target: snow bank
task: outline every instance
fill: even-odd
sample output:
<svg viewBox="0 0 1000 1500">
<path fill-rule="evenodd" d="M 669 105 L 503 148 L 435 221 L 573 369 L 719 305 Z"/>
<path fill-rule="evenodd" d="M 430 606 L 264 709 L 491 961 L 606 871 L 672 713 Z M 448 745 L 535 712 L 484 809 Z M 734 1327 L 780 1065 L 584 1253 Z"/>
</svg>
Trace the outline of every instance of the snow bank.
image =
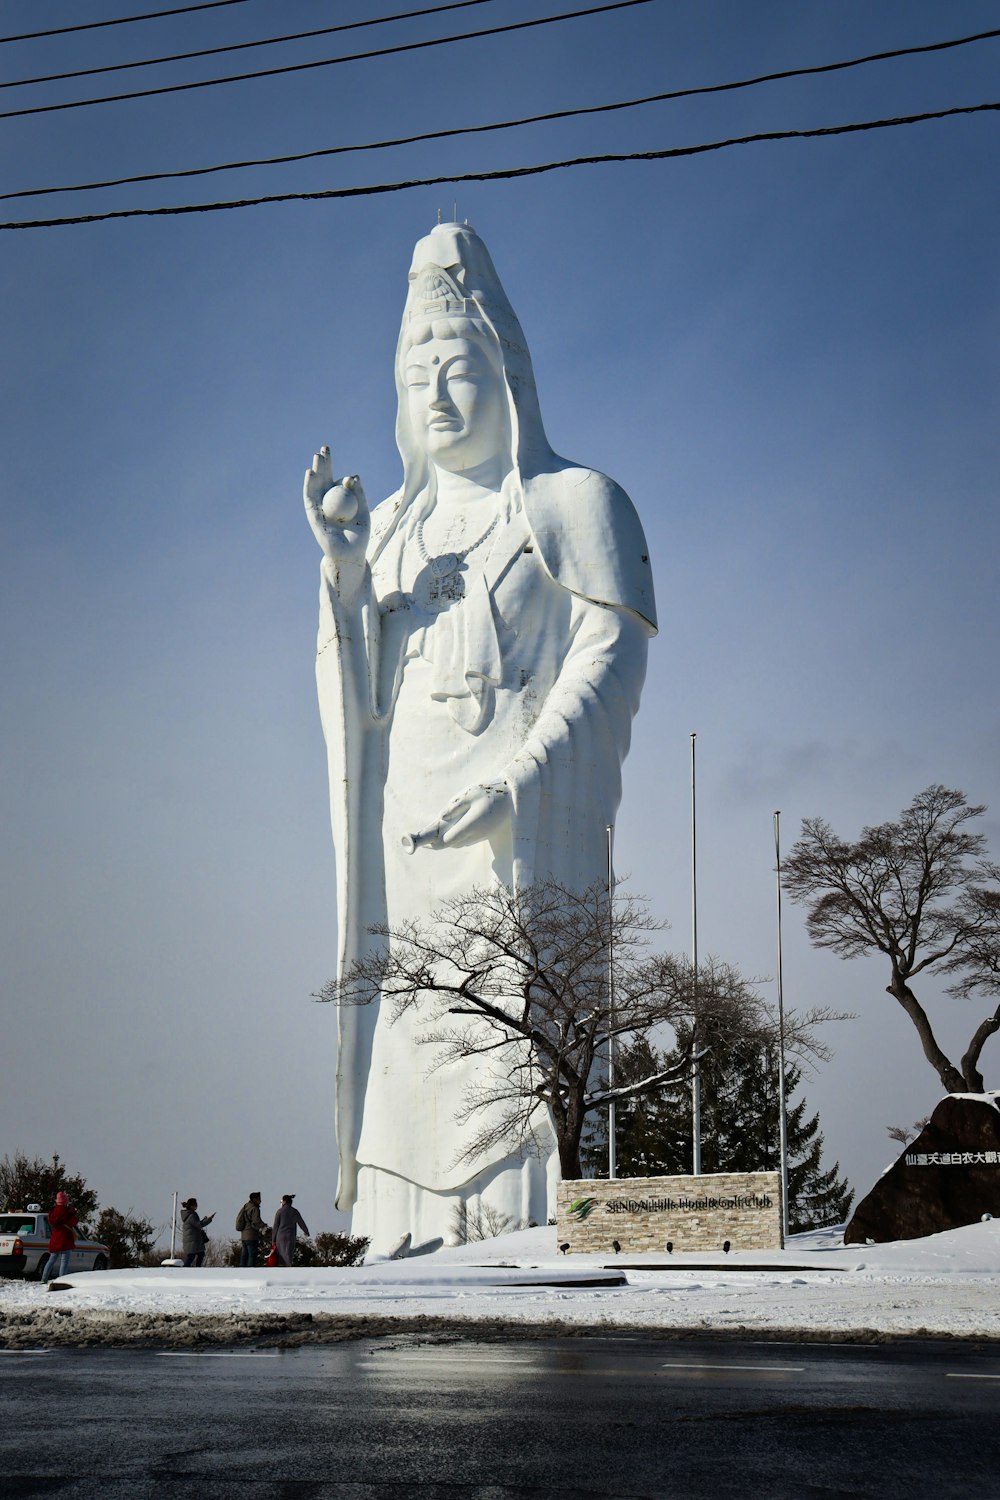
<svg viewBox="0 0 1000 1500">
<path fill-rule="evenodd" d="M 795 1236 L 783 1252 L 713 1255 L 560 1256 L 552 1227 L 531 1230 L 406 1261 L 331 1269 L 155 1269 L 72 1275 L 54 1289 L 17 1281 L 0 1282 L 0 1347 L 25 1346 L 28 1341 L 187 1344 L 200 1342 L 281 1341 L 357 1336 L 400 1327 L 556 1332 L 641 1329 L 672 1334 L 699 1332 L 854 1338 L 929 1335 L 1000 1339 L 1000 1219 L 913 1241 L 845 1249 L 840 1229 Z"/>
</svg>

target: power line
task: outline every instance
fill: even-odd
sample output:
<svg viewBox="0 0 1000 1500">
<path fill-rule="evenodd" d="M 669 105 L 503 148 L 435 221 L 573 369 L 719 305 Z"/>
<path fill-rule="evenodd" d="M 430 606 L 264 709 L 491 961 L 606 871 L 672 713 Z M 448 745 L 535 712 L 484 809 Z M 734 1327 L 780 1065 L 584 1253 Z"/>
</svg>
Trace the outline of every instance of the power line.
<svg viewBox="0 0 1000 1500">
<path fill-rule="evenodd" d="M 167 55 L 21 79 L 0 81 L 0 89 L 48 83 L 198 58 L 316 37 L 389 23 L 493 2 L 491 0 L 447 0 L 447 3 L 430 6 L 421 9 L 289 34 Z"/>
<path fill-rule="evenodd" d="M 144 98 L 280 75 L 440 46 L 449 43 L 494 36 L 647 4 L 651 0 L 606 0 L 606 3 L 587 8 L 444 37 L 399 44 L 376 50 L 214 78 L 164 86 L 115 95 L 90 98 L 0 112 L 0 119 L 4 119 Z"/>
<path fill-rule="evenodd" d="M 1000 109 L 998 101 L 902 116 L 809 129 L 765 132 L 689 146 L 641 152 L 594 155 L 507 169 L 440 176 L 336 189 L 270 195 L 240 200 L 151 208 L 136 208 L 41 220 L 0 222 L 0 231 L 58 227 L 138 217 L 160 217 L 238 209 L 281 202 L 344 199 L 392 193 L 421 187 L 516 179 L 579 166 L 684 158 L 737 146 L 795 139 L 819 138 L 901 126 Z"/>
<path fill-rule="evenodd" d="M 80 23 L 68 26 L 33 32 L 0 37 L 0 43 L 30 40 L 107 27 L 127 24 L 205 10 L 238 3 L 246 3 L 246 0 L 202 0 L 202 3 L 187 5 L 171 9 L 99 21 Z"/>
<path fill-rule="evenodd" d="M 364 143 L 350 144 L 266 158 L 242 160 L 183 170 L 147 173 L 71 185 L 47 187 L 0 193 L 0 201 L 14 198 L 93 190 L 124 185 L 205 175 L 254 167 L 284 164 L 336 155 L 385 149 L 433 140 L 511 129 L 532 124 L 629 109 L 644 105 L 698 95 L 742 89 L 769 82 L 834 71 L 913 54 L 942 50 L 1000 36 L 999 29 L 945 41 L 867 55 L 852 59 L 771 73 L 724 83 L 669 91 L 629 100 L 555 111 L 486 124 L 445 129 Z"/>
</svg>

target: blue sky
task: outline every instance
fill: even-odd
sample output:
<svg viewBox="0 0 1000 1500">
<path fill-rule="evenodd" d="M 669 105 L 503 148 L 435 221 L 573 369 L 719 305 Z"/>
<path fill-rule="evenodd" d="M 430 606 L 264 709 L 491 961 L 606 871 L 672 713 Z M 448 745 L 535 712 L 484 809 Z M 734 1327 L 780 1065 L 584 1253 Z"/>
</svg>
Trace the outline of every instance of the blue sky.
<svg viewBox="0 0 1000 1500">
<path fill-rule="evenodd" d="M 334 962 L 333 861 L 312 669 L 318 557 L 300 509 L 301 473 L 320 442 L 379 499 L 398 484 L 392 359 L 412 242 L 455 203 L 484 236 L 526 331 L 552 445 L 625 484 L 647 526 L 660 614 L 617 832 L 618 865 L 672 922 L 677 947 L 689 943 L 689 732 L 698 731 L 700 944 L 762 977 L 775 974 L 771 813 L 780 806 L 786 848 L 804 816 L 825 815 L 845 836 L 890 817 L 933 780 L 992 804 L 985 827 L 1000 854 L 997 598 L 997 115 L 985 114 L 845 137 L 747 146 L 688 159 L 585 167 L 517 181 L 0 234 L 4 287 L 0 694 L 3 1048 L 0 1148 L 62 1154 L 108 1201 L 164 1220 L 175 1186 L 231 1220 L 247 1191 L 294 1192 L 313 1229 L 332 1224 L 334 1013 L 309 1002 Z M 363 142 L 716 82 L 977 32 L 998 24 L 987 3 L 654 3 L 523 33 L 172 96 L 0 121 L 6 191 Z M 599 152 L 631 152 L 994 100 L 999 39 L 956 50 L 620 113 L 209 178 L 0 203 L 7 220 L 242 197 L 502 168 Z M 827 1003 L 859 1014 L 830 1031 L 835 1056 L 807 1086 L 834 1156 L 861 1192 L 892 1156 L 884 1127 L 926 1113 L 940 1090 L 878 966 L 811 952 L 797 909 L 785 906 L 786 1002 Z M 338 23 L 394 7 L 254 0 L 215 11 L 3 47 L 11 77 L 25 77 Z M 194 63 L 0 92 L 1 110 L 297 61 L 557 13 L 560 5 L 494 0 L 464 11 Z M 7 0 L 4 34 L 81 19 L 70 0 Z M 985 1007 L 946 1001 L 958 1044 Z M 142 8 L 108 0 L 84 13 L 102 19 Z M 986 1077 L 1000 1087 L 998 1042 Z"/>
</svg>

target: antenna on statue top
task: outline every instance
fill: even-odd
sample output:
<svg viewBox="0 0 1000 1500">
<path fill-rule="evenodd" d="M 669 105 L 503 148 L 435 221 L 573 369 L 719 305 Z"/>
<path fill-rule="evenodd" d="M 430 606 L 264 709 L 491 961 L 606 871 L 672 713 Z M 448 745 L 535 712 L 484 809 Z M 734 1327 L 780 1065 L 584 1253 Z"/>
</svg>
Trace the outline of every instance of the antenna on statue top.
<svg viewBox="0 0 1000 1500">
<path fill-rule="evenodd" d="M 453 203 L 453 222 L 457 223 L 458 221 L 457 199 Z"/>
<path fill-rule="evenodd" d="M 437 211 L 437 222 L 439 226 L 442 222 L 442 211 L 440 206 Z"/>
</svg>

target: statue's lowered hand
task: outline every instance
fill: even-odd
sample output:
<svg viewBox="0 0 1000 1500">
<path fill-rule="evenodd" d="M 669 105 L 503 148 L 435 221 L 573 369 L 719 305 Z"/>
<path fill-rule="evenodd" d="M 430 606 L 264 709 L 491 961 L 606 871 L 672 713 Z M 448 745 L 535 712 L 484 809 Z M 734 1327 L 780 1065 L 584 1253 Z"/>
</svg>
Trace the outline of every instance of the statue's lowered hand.
<svg viewBox="0 0 1000 1500">
<path fill-rule="evenodd" d="M 473 786 L 449 803 L 441 815 L 440 846 L 445 847 L 461 847 L 488 838 L 499 829 L 510 808 L 510 795 L 506 784 L 501 781 Z"/>
<path fill-rule="evenodd" d="M 440 849 L 446 847 L 461 847 L 490 837 L 499 826 L 509 810 L 510 801 L 508 789 L 504 781 L 473 786 L 449 803 L 436 823 L 418 832 L 402 835 L 402 846 L 408 854 L 419 848 Z"/>
<path fill-rule="evenodd" d="M 328 575 L 337 593 L 348 603 L 355 597 L 363 577 L 370 526 L 369 512 L 363 487 L 357 475 L 334 479 L 330 449 L 324 445 L 314 456 L 313 463 L 305 473 L 303 493 L 307 518 L 329 564 Z"/>
</svg>

